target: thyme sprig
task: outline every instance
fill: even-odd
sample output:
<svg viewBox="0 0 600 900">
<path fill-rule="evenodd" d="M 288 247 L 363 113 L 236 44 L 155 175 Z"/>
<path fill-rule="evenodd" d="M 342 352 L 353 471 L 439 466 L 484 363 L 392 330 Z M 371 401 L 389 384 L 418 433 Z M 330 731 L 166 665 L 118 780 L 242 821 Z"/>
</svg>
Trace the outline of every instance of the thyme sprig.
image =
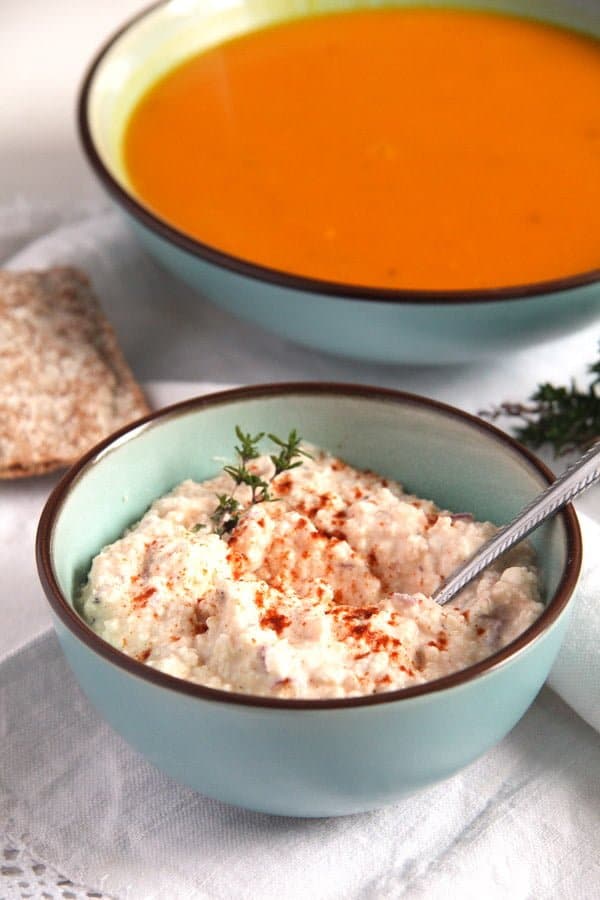
<svg viewBox="0 0 600 900">
<path fill-rule="evenodd" d="M 242 431 L 240 427 L 236 425 L 235 432 L 240 444 L 234 447 L 237 457 L 237 465 L 225 465 L 223 469 L 232 479 L 235 485 L 232 492 L 217 495 L 217 505 L 211 517 L 216 533 L 221 536 L 234 530 L 242 516 L 253 505 L 278 500 L 271 492 L 272 483 L 281 473 L 296 468 L 302 464 L 302 457 L 311 458 L 310 454 L 300 447 L 301 439 L 296 430 L 291 430 L 286 441 L 272 434 L 268 434 L 268 438 L 279 448 L 279 452 L 270 456 L 274 469 L 270 477 L 266 479 L 248 469 L 248 463 L 260 456 L 258 445 L 265 436 L 264 431 L 254 435 Z M 234 497 L 235 492 L 240 485 L 249 486 L 251 493 L 249 505 L 244 506 Z"/>
<path fill-rule="evenodd" d="M 587 369 L 593 377 L 587 389 L 580 389 L 573 380 L 568 386 L 556 386 L 550 383 L 539 384 L 527 403 L 505 402 L 494 408 L 479 413 L 492 420 L 503 416 L 522 420 L 513 429 L 516 436 L 524 443 L 536 449 L 548 444 L 553 448 L 555 456 L 561 456 L 573 451 L 584 451 L 600 439 L 600 358 Z"/>
</svg>

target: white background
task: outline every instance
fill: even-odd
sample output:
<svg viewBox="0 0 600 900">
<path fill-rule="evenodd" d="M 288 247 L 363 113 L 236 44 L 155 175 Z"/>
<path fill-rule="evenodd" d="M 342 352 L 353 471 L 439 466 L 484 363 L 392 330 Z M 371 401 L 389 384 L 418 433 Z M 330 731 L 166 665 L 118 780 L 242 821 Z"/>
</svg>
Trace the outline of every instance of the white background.
<svg viewBox="0 0 600 900">
<path fill-rule="evenodd" d="M 79 149 L 75 125 L 75 108 L 78 89 L 87 65 L 103 41 L 119 28 L 124 21 L 149 4 L 140 0 L 0 0 L 0 205 L 18 200 L 51 206 L 68 203 L 75 207 L 89 208 L 104 202 L 103 194 L 95 182 Z"/>
</svg>

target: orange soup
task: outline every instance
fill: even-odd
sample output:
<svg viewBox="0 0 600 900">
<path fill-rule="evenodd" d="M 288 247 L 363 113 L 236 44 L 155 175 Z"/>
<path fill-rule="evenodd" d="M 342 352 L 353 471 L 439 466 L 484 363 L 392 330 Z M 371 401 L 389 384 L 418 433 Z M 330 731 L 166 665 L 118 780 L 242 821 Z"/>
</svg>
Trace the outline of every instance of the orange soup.
<svg viewBox="0 0 600 900">
<path fill-rule="evenodd" d="M 576 33 L 521 18 L 474 12 L 412 9 L 362 11 L 301 19 L 236 38 L 184 62 L 156 83 L 134 109 L 124 136 L 124 161 L 135 195 L 159 217 L 202 242 L 247 261 L 309 277 L 377 287 L 429 289 L 487 288 L 551 279 L 597 268 L 600 262 L 600 42 Z"/>
</svg>

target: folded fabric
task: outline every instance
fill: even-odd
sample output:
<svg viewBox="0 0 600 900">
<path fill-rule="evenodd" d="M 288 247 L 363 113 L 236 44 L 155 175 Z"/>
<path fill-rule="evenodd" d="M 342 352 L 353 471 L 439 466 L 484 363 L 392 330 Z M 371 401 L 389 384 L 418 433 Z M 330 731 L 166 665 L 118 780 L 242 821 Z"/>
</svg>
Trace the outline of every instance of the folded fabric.
<svg viewBox="0 0 600 900">
<path fill-rule="evenodd" d="M 304 900 L 311 896 L 323 900 L 381 900 L 385 898 L 487 900 L 596 897 L 598 878 L 597 808 L 600 803 L 600 781 L 589 774 L 600 771 L 600 742 L 597 734 L 547 688 L 504 742 L 451 779 L 381 811 L 337 819 L 299 820 L 256 814 L 215 802 L 174 783 L 136 753 L 98 717 L 76 685 L 53 635 L 48 633 L 0 664 L 0 867 L 11 873 L 11 853 L 35 859 L 41 873 L 27 890 L 16 892 L 23 875 L 5 875 L 15 894 L 0 887 L 1 897 L 42 896 L 52 875 L 75 883 L 49 896 L 90 896 L 90 891 L 125 900 L 208 898 L 212 900 Z"/>
<path fill-rule="evenodd" d="M 576 599 L 566 638 L 548 680 L 549 685 L 585 719 L 600 732 L 600 526 L 587 516 L 580 513 L 579 517 L 582 532 L 584 552 L 582 576 L 576 592 Z"/>
</svg>

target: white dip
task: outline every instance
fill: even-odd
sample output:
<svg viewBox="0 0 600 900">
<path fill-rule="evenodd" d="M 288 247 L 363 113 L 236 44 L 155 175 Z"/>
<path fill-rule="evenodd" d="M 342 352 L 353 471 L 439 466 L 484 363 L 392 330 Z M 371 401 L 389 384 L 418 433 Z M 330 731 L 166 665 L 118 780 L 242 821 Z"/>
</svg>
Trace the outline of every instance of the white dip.
<svg viewBox="0 0 600 900">
<path fill-rule="evenodd" d="M 424 683 L 473 664 L 505 645 L 533 623 L 542 610 L 532 552 L 525 544 L 515 548 L 464 590 L 452 608 L 441 608 L 428 598 L 446 576 L 496 530 L 493 525 L 439 510 L 431 501 L 405 494 L 400 484 L 357 470 L 318 450 L 312 459 L 274 479 L 272 490 L 281 500 L 252 506 L 229 536 L 215 534 L 211 520 L 217 494 L 232 493 L 232 481 L 226 473 L 201 484 L 187 480 L 155 502 L 137 525 L 96 557 L 81 597 L 82 613 L 95 632 L 116 648 L 158 670 L 203 685 L 246 693 L 291 698 L 330 698 L 369 694 Z M 272 471 L 269 457 L 262 457 L 248 466 L 265 477 Z M 250 489 L 238 486 L 235 496 L 246 505 Z"/>
</svg>

